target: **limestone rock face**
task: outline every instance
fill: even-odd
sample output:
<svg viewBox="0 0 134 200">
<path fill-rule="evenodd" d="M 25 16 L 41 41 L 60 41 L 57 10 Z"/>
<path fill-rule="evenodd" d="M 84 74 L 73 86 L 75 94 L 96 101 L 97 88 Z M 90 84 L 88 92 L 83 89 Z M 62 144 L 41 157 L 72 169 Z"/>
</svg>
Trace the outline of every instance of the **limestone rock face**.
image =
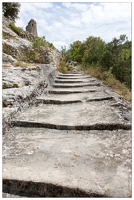
<svg viewBox="0 0 134 200">
<path fill-rule="evenodd" d="M 33 104 L 35 97 L 43 91 L 47 86 L 49 78 L 48 77 L 51 72 L 56 70 L 56 66 L 59 64 L 60 54 L 57 49 L 51 49 L 47 47 L 33 48 L 33 44 L 32 42 L 35 37 L 33 34 L 26 31 L 21 30 L 21 34 L 19 35 L 14 32 L 9 26 L 10 21 L 3 17 L 2 20 L 2 37 L 3 35 L 2 42 L 3 47 L 2 58 L 2 84 L 3 92 L 2 90 L 3 112 L 3 130 L 5 130 L 7 126 L 8 121 L 13 117 L 16 112 L 26 105 Z"/>
<path fill-rule="evenodd" d="M 16 59 L 15 59 L 10 55 L 3 53 L 2 56 L 2 62 L 8 62 L 12 63 L 16 62 Z"/>
<path fill-rule="evenodd" d="M 47 46 L 45 47 L 42 46 L 38 48 L 33 48 L 33 41 L 37 36 L 36 22 L 33 20 L 30 21 L 26 31 L 21 30 L 20 36 L 16 34 L 13 30 L 11 30 L 9 26 L 9 22 L 3 17 L 2 29 L 3 37 L 2 41 L 3 47 L 3 52 L 6 54 L 11 56 L 15 59 L 31 63 L 52 64 L 56 67 L 57 66 L 59 65 L 60 56 L 61 56 L 57 49 L 52 49 Z M 4 62 L 6 62 L 5 57 L 3 57 Z"/>
<path fill-rule="evenodd" d="M 31 42 L 27 40 L 22 38 L 17 37 L 14 39 L 3 39 L 2 43 L 3 45 L 3 49 L 4 53 L 8 54 L 17 59 L 21 59 L 21 56 L 23 61 L 23 57 L 27 54 L 26 53 L 29 49 L 30 48 L 32 47 L 32 43 Z"/>
</svg>

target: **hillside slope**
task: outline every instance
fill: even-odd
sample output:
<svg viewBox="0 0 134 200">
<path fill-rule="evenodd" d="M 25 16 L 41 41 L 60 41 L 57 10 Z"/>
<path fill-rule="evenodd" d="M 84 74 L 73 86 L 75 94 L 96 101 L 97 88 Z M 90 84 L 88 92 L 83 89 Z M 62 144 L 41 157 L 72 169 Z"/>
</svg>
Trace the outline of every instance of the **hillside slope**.
<svg viewBox="0 0 134 200">
<path fill-rule="evenodd" d="M 60 53 L 57 49 L 53 49 L 47 46 L 33 49 L 33 45 L 34 37 L 29 33 L 24 31 L 18 36 L 12 29 L 11 31 L 10 25 L 11 21 L 7 21 L 3 16 L 2 27 L 2 43 L 3 47 L 2 56 L 2 86 L 3 92 L 2 90 L 3 116 L 3 131 L 5 131 L 8 123 L 14 115 L 19 110 L 27 104 L 27 106 L 34 103 L 35 96 L 41 93 L 42 89 L 47 88 L 49 81 L 49 76 L 51 72 L 56 73 L 60 58 Z"/>
</svg>

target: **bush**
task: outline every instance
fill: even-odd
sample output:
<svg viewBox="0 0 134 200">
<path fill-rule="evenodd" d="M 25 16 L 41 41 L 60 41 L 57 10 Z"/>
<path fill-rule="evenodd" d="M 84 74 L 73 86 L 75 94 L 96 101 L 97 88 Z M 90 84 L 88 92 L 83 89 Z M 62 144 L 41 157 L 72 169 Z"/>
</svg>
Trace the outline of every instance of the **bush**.
<svg viewBox="0 0 134 200">
<path fill-rule="evenodd" d="M 46 42 L 45 37 L 44 35 L 42 38 L 39 37 L 34 40 L 33 43 L 33 48 L 39 48 L 41 46 L 46 46 Z"/>
<path fill-rule="evenodd" d="M 52 44 L 54 43 L 49 43 L 48 45 L 51 49 L 55 49 L 54 45 Z"/>
<path fill-rule="evenodd" d="M 9 3 L 4 2 L 3 4 L 2 2 L 2 12 L 5 17 L 13 21 L 18 18 L 18 14 L 20 10 L 20 3 L 14 2 L 15 3 L 7 2 Z"/>
<path fill-rule="evenodd" d="M 115 92 L 123 96 L 126 100 L 131 102 L 132 98 L 130 89 L 128 89 L 124 83 L 122 83 L 118 80 L 116 78 L 112 73 L 112 66 L 108 71 L 104 71 L 101 67 L 99 69 L 97 66 L 97 68 L 93 65 L 89 65 L 84 69 L 82 65 L 81 68 L 81 69 L 85 71 L 85 73 L 97 78 L 101 80 L 102 80 L 103 84 L 104 84 L 109 87 Z"/>
<path fill-rule="evenodd" d="M 21 36 L 22 29 L 18 27 L 15 26 L 14 22 L 9 22 L 9 26 L 17 35 Z"/>
</svg>

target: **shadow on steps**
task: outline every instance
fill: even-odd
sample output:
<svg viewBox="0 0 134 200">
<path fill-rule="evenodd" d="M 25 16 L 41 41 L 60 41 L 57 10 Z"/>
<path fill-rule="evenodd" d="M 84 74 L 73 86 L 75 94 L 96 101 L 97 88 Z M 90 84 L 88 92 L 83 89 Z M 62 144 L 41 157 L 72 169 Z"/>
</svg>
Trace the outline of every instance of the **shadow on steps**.
<svg viewBox="0 0 134 200">
<path fill-rule="evenodd" d="M 70 188 L 62 186 L 52 184 L 48 183 L 36 182 L 27 181 L 13 180 L 4 179 L 3 182 L 3 193 L 8 193 L 8 197 L 11 194 L 13 194 L 21 197 L 25 196 L 26 197 L 109 197 L 98 193 L 93 193 L 92 191 L 86 192 L 83 190 L 76 188 Z"/>
</svg>

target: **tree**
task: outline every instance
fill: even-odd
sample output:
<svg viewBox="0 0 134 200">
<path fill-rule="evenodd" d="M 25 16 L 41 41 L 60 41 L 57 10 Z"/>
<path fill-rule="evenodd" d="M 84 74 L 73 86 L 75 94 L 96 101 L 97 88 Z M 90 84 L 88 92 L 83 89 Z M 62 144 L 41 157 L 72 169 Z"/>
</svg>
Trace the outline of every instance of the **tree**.
<svg viewBox="0 0 134 200">
<path fill-rule="evenodd" d="M 116 78 L 120 81 L 125 83 L 127 87 L 131 89 L 131 41 L 128 41 L 128 39 L 126 35 L 120 35 L 120 37 L 119 39 L 115 38 L 111 41 L 113 42 L 108 43 L 107 48 L 109 52 L 110 52 L 112 56 L 109 57 L 109 63 L 110 63 L 109 67 L 113 66 L 112 67 L 112 72 Z M 103 59 L 104 61 L 104 58 Z"/>
<path fill-rule="evenodd" d="M 89 36 L 83 44 L 84 53 L 83 55 L 82 62 L 84 65 L 88 65 L 95 64 L 95 65 L 101 60 L 103 52 L 104 52 L 105 47 L 105 43 L 100 37 L 96 37 L 90 36 L 90 38 Z"/>
<path fill-rule="evenodd" d="M 82 42 L 78 40 L 74 42 L 70 45 L 70 49 L 72 56 L 72 60 L 74 61 L 81 62 L 81 56 L 83 55 L 80 54 L 80 50 L 82 43 Z"/>
<path fill-rule="evenodd" d="M 66 52 L 66 46 L 61 46 L 61 51 L 62 57 L 64 57 Z"/>
<path fill-rule="evenodd" d="M 13 3 L 11 2 L 5 3 L 6 2 L 2 3 L 2 11 L 4 16 L 9 19 L 15 22 L 16 21 L 14 20 L 19 18 L 18 15 L 18 14 L 20 10 L 20 3 L 15 2 Z"/>
<path fill-rule="evenodd" d="M 68 49 L 65 53 L 66 62 L 67 61 L 72 61 L 70 60 L 76 61 L 80 64 L 83 69 L 87 69 L 93 66 L 93 67 L 97 69 L 98 67 L 98 72 L 101 68 L 101 72 L 111 73 L 117 79 L 121 82 L 125 83 L 126 86 L 130 89 L 131 89 L 131 78 L 132 68 L 131 70 L 132 62 L 131 54 L 132 48 L 132 42 L 128 40 L 127 36 L 125 35 L 120 35 L 120 37 L 118 38 L 113 38 L 111 42 L 106 44 L 100 37 L 96 37 L 92 36 L 88 37 L 85 42 L 76 41 L 71 44 L 70 45 L 70 49 Z"/>
</svg>

